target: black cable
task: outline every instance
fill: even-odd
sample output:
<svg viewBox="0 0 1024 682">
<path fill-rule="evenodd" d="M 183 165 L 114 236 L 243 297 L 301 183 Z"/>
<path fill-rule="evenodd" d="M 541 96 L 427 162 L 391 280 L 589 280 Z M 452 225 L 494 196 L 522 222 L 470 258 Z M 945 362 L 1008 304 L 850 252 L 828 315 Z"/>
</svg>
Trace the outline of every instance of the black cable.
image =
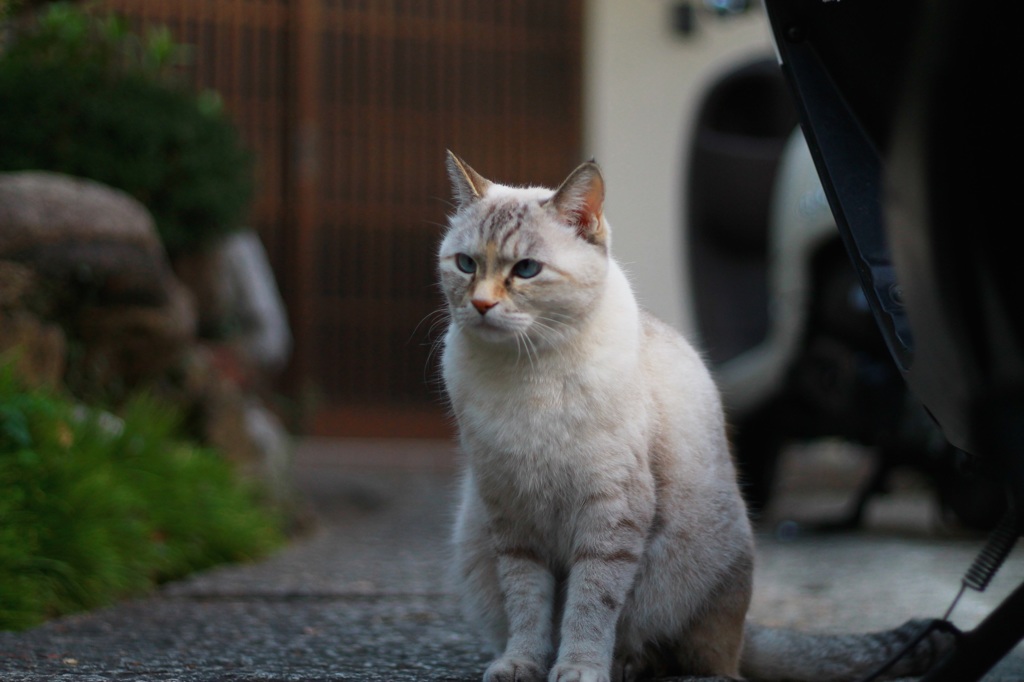
<svg viewBox="0 0 1024 682">
<path fill-rule="evenodd" d="M 1015 544 L 1022 531 L 1022 520 L 1016 509 L 1011 505 L 991 534 L 988 540 L 962 579 L 960 589 L 947 610 L 943 618 L 930 621 L 910 642 L 902 647 L 879 668 L 858 682 L 875 682 L 935 630 L 943 630 L 959 637 L 962 633 L 948 620 L 953 610 L 968 587 L 979 592 L 984 591 L 995 574 L 1002 565 Z"/>
</svg>

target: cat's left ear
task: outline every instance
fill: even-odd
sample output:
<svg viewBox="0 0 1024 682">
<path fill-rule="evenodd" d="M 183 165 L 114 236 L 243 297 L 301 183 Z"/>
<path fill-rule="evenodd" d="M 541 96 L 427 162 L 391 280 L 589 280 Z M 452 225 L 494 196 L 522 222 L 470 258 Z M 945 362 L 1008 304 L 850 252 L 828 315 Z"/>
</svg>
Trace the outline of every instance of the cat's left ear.
<svg viewBox="0 0 1024 682">
<path fill-rule="evenodd" d="M 574 227 L 579 237 L 598 245 L 606 245 L 608 237 L 607 226 L 603 218 L 604 182 L 599 166 L 593 161 L 589 161 L 576 168 L 560 186 L 548 203 L 564 222 Z"/>
<path fill-rule="evenodd" d="M 461 207 L 482 197 L 490 186 L 491 182 L 479 174 L 466 163 L 448 149 L 447 156 L 447 171 L 452 184 L 454 194 L 460 208 Z"/>
</svg>

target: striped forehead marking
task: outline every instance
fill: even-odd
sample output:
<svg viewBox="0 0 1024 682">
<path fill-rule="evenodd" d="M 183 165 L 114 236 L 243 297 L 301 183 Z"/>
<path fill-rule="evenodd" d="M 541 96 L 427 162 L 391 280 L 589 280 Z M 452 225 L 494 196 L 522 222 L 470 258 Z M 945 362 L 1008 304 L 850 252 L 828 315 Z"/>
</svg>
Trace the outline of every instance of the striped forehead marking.
<svg viewBox="0 0 1024 682">
<path fill-rule="evenodd" d="M 509 235 L 521 228 L 529 208 L 520 202 L 514 201 L 497 202 L 489 206 L 479 222 L 480 237 L 484 239 L 501 243 L 507 239 Z"/>
</svg>

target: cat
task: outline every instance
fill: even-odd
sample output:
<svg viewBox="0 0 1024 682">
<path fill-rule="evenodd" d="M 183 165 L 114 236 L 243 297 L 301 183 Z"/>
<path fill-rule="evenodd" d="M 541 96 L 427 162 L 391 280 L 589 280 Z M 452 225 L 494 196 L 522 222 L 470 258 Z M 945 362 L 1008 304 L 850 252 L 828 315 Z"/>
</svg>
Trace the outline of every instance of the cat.
<svg viewBox="0 0 1024 682">
<path fill-rule="evenodd" d="M 506 186 L 486 179 L 449 151 L 447 166 L 456 204 L 438 251 L 438 274 L 449 318 L 441 359 L 441 373 L 466 462 L 454 528 L 454 567 L 464 613 L 488 640 L 496 657 L 483 674 L 485 682 L 598 682 L 677 674 L 797 680 L 854 680 L 882 662 L 918 631 L 918 622 L 875 635 L 819 636 L 760 628 L 747 622 L 754 557 L 753 533 L 730 453 L 719 393 L 701 357 L 676 331 L 639 308 L 626 275 L 610 254 L 611 230 L 603 214 L 605 184 L 597 163 L 583 163 L 556 189 Z M 948 645 L 945 635 L 930 635 L 890 672 L 896 676 L 920 672 Z"/>
</svg>

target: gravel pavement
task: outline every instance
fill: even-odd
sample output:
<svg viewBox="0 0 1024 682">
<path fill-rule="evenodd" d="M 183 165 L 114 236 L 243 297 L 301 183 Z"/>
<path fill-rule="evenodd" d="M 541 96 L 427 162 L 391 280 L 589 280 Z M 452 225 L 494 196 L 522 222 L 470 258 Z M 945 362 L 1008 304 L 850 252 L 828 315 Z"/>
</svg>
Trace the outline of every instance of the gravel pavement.
<svg viewBox="0 0 1024 682">
<path fill-rule="evenodd" d="M 317 519 L 314 529 L 274 556 L 257 564 L 222 567 L 164 587 L 150 596 L 99 611 L 62 618 L 23 633 L 0 633 L 0 680 L 5 682 L 150 680 L 209 681 L 476 681 L 488 663 L 479 640 L 459 619 L 445 572 L 446 541 L 454 490 L 455 458 L 451 444 L 440 441 L 306 441 L 299 444 L 295 457 L 295 483 Z M 981 546 L 981 539 L 938 521 L 928 492 L 912 480 L 872 506 L 865 529 L 851 533 L 821 535 L 808 532 L 783 541 L 776 530 L 784 520 L 819 521 L 837 513 L 863 469 L 863 456 L 838 453 L 834 448 L 788 454 L 778 502 L 762 521 L 752 617 L 764 623 L 836 631 L 856 631 L 891 627 L 911 617 L 941 617 L 958 590 L 960 578 Z M 962 629 L 974 627 L 1000 599 L 1024 579 L 1024 552 L 1018 548 L 985 594 L 966 593 L 952 617 Z M 1024 681 L 1024 659 L 1019 650 L 986 679 Z"/>
</svg>

